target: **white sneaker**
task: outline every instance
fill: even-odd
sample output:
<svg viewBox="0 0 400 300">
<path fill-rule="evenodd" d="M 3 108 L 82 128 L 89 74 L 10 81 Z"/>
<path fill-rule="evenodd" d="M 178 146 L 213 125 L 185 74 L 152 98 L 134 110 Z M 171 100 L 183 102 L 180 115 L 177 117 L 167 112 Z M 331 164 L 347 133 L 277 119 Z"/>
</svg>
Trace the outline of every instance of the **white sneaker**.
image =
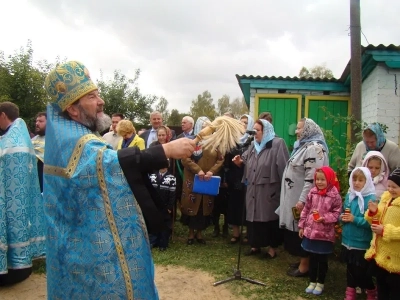
<svg viewBox="0 0 400 300">
<path fill-rule="evenodd" d="M 317 283 L 316 287 L 315 288 L 312 293 L 315 295 L 321 295 L 323 291 L 324 287 L 324 284 Z"/>
<path fill-rule="evenodd" d="M 316 286 L 316 283 L 312 282 L 311 281 L 308 287 L 307 287 L 305 291 L 307 293 L 311 293 L 309 294 L 313 293 L 314 290 Z"/>
</svg>

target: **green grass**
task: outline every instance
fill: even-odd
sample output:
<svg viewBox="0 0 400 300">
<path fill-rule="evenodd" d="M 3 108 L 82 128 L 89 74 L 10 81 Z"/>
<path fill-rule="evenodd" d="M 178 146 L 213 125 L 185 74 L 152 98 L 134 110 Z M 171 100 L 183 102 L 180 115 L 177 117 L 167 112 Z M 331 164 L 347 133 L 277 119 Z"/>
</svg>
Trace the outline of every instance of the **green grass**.
<svg viewBox="0 0 400 300">
<path fill-rule="evenodd" d="M 289 263 L 295 262 L 296 258 L 290 256 L 280 247 L 278 251 L 278 257 L 271 261 L 261 256 L 249 257 L 242 255 L 240 267 L 243 277 L 247 277 L 266 283 L 266 287 L 252 284 L 242 280 L 224 284 L 234 295 L 241 295 L 245 298 L 253 300 L 286 299 L 294 300 L 309 299 L 316 299 L 315 295 L 307 295 L 304 291 L 308 284 L 308 278 L 293 278 L 286 275 Z M 174 238 L 166 252 L 161 252 L 157 249 L 152 250 L 154 261 L 156 265 L 169 265 L 182 266 L 194 270 L 201 270 L 209 273 L 215 277 L 216 281 L 231 277 L 233 273 L 233 268 L 237 266 L 238 245 L 229 245 L 229 238 L 225 239 L 220 237 L 216 238 L 211 237 L 212 226 L 203 234 L 208 244 L 204 245 L 196 243 L 190 246 L 186 245 L 187 233 L 187 228 L 176 222 L 175 227 Z M 346 285 L 346 269 L 344 264 L 338 262 L 335 256 L 332 256 L 329 262 L 329 269 L 326 280 L 324 293 L 317 299 L 331 300 L 343 299 Z M 36 273 L 45 273 L 45 260 L 34 260 L 33 271 Z M 242 246 L 242 252 L 248 250 L 250 246 Z"/>
<path fill-rule="evenodd" d="M 227 287 L 236 295 L 241 295 L 248 299 L 256 300 L 279 299 L 315 299 L 316 295 L 307 295 L 304 291 L 308 284 L 308 278 L 294 278 L 286 275 L 288 264 L 296 261 L 296 259 L 287 254 L 281 246 L 278 250 L 278 256 L 275 260 L 266 259 L 264 255 L 247 257 L 242 254 L 240 268 L 243 277 L 248 277 L 266 283 L 266 287 L 252 284 L 242 280 L 236 280 L 230 283 L 224 284 Z M 153 256 L 155 264 L 183 266 L 190 269 L 206 271 L 215 277 L 216 281 L 224 279 L 233 275 L 233 268 L 237 266 L 238 245 L 233 245 L 229 244 L 229 239 L 223 239 L 222 237 L 214 238 L 211 237 L 212 226 L 207 230 L 204 236 L 208 245 L 201 245 L 195 242 L 195 244 L 190 246 L 186 245 L 187 233 L 187 228 L 176 222 L 175 227 L 174 238 L 167 251 L 161 252 L 157 249 L 153 249 Z M 325 292 L 317 299 L 343 299 L 346 287 L 346 269 L 345 265 L 339 262 L 333 254 L 329 262 L 329 269 L 325 284 Z M 248 250 L 250 246 L 242 246 L 242 252 Z"/>
</svg>

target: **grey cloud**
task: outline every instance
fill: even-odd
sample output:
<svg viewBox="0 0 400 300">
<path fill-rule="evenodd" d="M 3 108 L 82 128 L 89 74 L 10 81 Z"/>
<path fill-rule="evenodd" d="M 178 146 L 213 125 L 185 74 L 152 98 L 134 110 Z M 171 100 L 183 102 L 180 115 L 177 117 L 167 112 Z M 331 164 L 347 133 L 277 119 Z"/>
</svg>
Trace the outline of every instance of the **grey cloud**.
<svg viewBox="0 0 400 300">
<path fill-rule="evenodd" d="M 255 0 L 242 1 L 226 0 L 207 0 L 199 1 L 177 0 L 165 1 L 113 0 L 84 1 L 74 0 L 31 0 L 32 3 L 50 17 L 57 18 L 68 26 L 79 29 L 75 22 L 78 19 L 84 20 L 85 26 L 100 28 L 109 33 L 116 36 L 128 47 L 130 59 L 118 57 L 111 59 L 100 55 L 97 59 L 100 67 L 105 70 L 142 68 L 157 84 L 159 90 L 165 91 L 167 99 L 178 108 L 183 105 L 188 109 L 191 100 L 206 89 L 210 90 L 215 100 L 227 93 L 233 98 L 242 95 L 235 79 L 234 74 L 273 75 L 296 75 L 302 65 L 310 66 L 325 62 L 338 78 L 350 57 L 348 31 L 349 23 L 349 1 L 313 0 L 283 0 L 279 1 Z M 397 13 L 400 9 L 400 2 L 388 0 L 363 0 L 361 9 L 362 13 L 362 27 L 370 43 L 395 43 L 397 38 Z M 286 34 L 290 34 L 295 52 L 285 57 L 274 54 L 275 42 Z"/>
</svg>

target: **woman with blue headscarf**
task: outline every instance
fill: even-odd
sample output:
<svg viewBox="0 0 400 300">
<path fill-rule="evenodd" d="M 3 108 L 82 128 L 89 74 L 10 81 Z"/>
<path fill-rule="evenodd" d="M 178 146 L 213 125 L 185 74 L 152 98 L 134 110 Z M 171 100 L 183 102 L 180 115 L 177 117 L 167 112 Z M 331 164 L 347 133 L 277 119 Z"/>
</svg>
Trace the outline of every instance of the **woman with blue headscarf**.
<svg viewBox="0 0 400 300">
<path fill-rule="evenodd" d="M 194 178 L 196 174 L 200 177 L 200 180 L 207 180 L 212 176 L 217 174 L 223 165 L 224 159 L 222 155 L 216 150 L 212 150 L 211 148 L 203 149 L 201 144 L 197 144 L 195 150 L 190 158 L 182 159 L 182 163 L 184 167 L 183 184 L 181 202 L 181 210 L 182 216 L 181 220 L 183 224 L 189 227 L 189 233 L 187 243 L 188 245 L 192 245 L 195 239 L 200 244 L 205 244 L 202 233 L 211 223 L 214 203 L 214 196 L 192 193 Z M 203 127 L 212 122 L 206 117 L 199 117 L 194 128 L 194 135 L 197 135 Z"/>
<path fill-rule="evenodd" d="M 372 123 L 365 128 L 363 132 L 363 140 L 358 143 L 353 153 L 348 165 L 348 173 L 350 174 L 354 168 L 361 166 L 366 155 L 370 151 L 379 151 L 384 157 L 389 167 L 389 174 L 396 168 L 400 167 L 400 150 L 397 144 L 387 139 L 386 138 L 383 131 L 381 127 L 378 123 Z"/>
<path fill-rule="evenodd" d="M 246 196 L 246 211 L 247 229 L 248 239 L 252 249 L 246 254 L 251 255 L 261 253 L 261 247 L 269 247 L 266 258 L 274 258 L 277 256 L 276 249 L 282 241 L 278 217 L 275 212 L 279 205 L 280 193 L 282 177 L 286 162 L 289 158 L 289 154 L 285 143 L 283 139 L 276 137 L 272 124 L 265 120 L 257 120 L 252 128 L 256 131 L 254 141 L 242 155 L 237 155 L 233 158 L 233 162 L 239 166 L 244 164 L 244 171 L 243 182 L 247 185 Z"/>
<path fill-rule="evenodd" d="M 321 128 L 312 119 L 304 118 L 298 122 L 296 131 L 297 139 L 292 153 L 286 164 L 282 182 L 280 200 L 280 206 L 278 211 L 280 227 L 284 229 L 284 243 L 285 249 L 289 254 L 300 257 L 300 263 L 293 263 L 287 273 L 287 275 L 295 277 L 303 277 L 308 276 L 309 264 L 308 254 L 301 246 L 302 241 L 299 236 L 298 220 L 307 198 L 308 193 L 314 185 L 314 178 L 315 170 L 320 167 L 329 165 L 328 154 L 328 148 Z"/>
</svg>

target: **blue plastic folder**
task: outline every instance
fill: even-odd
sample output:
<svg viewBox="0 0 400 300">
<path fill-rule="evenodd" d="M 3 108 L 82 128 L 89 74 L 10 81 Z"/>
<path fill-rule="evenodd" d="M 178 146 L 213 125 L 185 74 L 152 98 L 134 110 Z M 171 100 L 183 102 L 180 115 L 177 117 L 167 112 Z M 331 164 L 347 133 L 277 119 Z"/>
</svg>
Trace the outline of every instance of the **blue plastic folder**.
<svg viewBox="0 0 400 300">
<path fill-rule="evenodd" d="M 196 173 L 194 180 L 193 188 L 192 192 L 199 194 L 204 194 L 214 196 L 218 195 L 219 191 L 220 181 L 221 183 L 221 177 L 219 176 L 212 176 L 210 180 L 206 181 L 205 180 L 201 181 Z"/>
</svg>

